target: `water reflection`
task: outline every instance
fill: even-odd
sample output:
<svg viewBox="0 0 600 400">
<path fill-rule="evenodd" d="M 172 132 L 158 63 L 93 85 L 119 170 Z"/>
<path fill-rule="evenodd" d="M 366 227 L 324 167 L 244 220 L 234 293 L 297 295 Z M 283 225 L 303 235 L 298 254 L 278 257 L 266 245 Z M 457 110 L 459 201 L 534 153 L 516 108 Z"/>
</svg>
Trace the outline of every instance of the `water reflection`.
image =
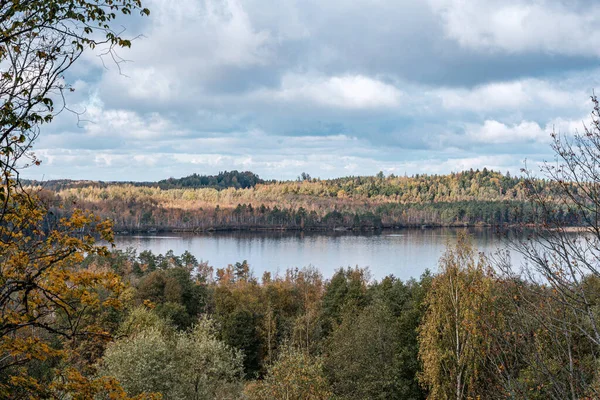
<svg viewBox="0 0 600 400">
<path fill-rule="evenodd" d="M 455 244 L 457 232 L 464 229 L 448 229 L 393 230 L 374 233 L 335 232 L 328 233 L 286 232 L 235 232 L 204 234 L 165 234 L 141 236 L 117 236 L 116 241 L 117 248 L 122 249 L 133 246 L 137 251 L 150 250 L 157 254 L 172 250 L 178 255 L 187 250 L 200 259 L 207 261 L 213 266 L 219 268 L 238 261 L 247 260 L 256 276 L 260 277 L 264 271 L 282 274 L 287 268 L 302 267 L 311 265 L 319 269 L 325 277 L 330 277 L 337 268 L 351 266 L 369 267 L 374 278 L 379 279 L 387 275 L 392 274 L 402 279 L 420 276 L 426 269 L 436 271 L 438 260 L 444 250 L 447 243 Z M 478 250 L 489 254 L 504 246 L 506 240 L 493 229 L 468 229 Z"/>
</svg>

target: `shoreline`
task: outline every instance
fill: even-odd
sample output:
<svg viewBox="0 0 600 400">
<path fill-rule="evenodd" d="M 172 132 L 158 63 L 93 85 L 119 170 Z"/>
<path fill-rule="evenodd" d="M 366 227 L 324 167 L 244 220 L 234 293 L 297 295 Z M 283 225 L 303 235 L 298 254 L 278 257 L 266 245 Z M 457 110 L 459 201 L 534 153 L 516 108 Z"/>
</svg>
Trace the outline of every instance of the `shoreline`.
<svg viewBox="0 0 600 400">
<path fill-rule="evenodd" d="M 326 233 L 370 233 L 386 231 L 417 230 L 429 230 L 449 228 L 453 229 L 460 228 L 470 229 L 481 228 L 491 229 L 489 228 L 508 229 L 512 226 L 485 224 L 452 224 L 448 225 L 426 224 L 419 224 L 417 225 L 393 225 L 377 227 L 363 227 L 359 228 L 351 227 L 334 227 L 316 226 L 312 227 L 260 226 L 225 226 L 201 228 L 148 227 L 125 229 L 114 229 L 115 235 L 147 234 L 170 233 L 184 233 L 199 234 L 223 232 L 223 233 L 240 232 L 250 233 L 253 232 L 308 232 L 315 233 L 319 232 Z"/>
<path fill-rule="evenodd" d="M 123 229 L 113 229 L 115 235 L 124 236 L 138 234 L 151 234 L 170 233 L 193 234 L 228 233 L 276 233 L 280 232 L 299 233 L 379 233 L 385 231 L 420 230 L 453 229 L 495 229 L 499 231 L 508 231 L 518 229 L 532 230 L 536 227 L 528 224 L 523 225 L 515 224 L 496 225 L 496 224 L 458 224 L 434 224 L 394 225 L 384 225 L 380 227 L 338 227 L 316 226 L 307 227 L 291 226 L 219 226 L 188 228 L 166 227 L 147 227 Z M 546 228 L 547 231 L 562 231 L 566 233 L 579 233 L 586 232 L 589 228 L 580 226 L 567 226 L 559 228 Z"/>
</svg>

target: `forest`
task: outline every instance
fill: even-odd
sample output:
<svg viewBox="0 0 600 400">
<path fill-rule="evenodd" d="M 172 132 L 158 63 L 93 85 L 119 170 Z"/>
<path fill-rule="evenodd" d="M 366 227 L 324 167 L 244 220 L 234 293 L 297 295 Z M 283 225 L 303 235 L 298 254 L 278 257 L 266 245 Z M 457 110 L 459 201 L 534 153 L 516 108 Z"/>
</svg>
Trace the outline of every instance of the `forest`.
<svg viewBox="0 0 600 400">
<path fill-rule="evenodd" d="M 79 181 L 24 182 L 39 193 L 56 217 L 67 215 L 75 208 L 83 208 L 112 221 L 117 232 L 154 231 L 270 230 L 355 230 L 359 231 L 413 227 L 468 226 L 511 226 L 532 223 L 540 212 L 526 200 L 531 192 L 539 193 L 550 200 L 556 196 L 556 185 L 542 179 L 518 178 L 485 169 L 443 175 L 417 175 L 410 177 L 385 176 L 381 173 L 371 177 L 350 177 L 326 180 L 314 179 L 304 173 L 295 181 L 264 181 L 250 172 L 223 172 L 216 176 L 193 175 L 179 179 L 173 178 L 155 183 L 111 183 Z M 556 216 L 565 225 L 577 225 L 581 222 L 576 213 L 561 205 Z"/>
<path fill-rule="evenodd" d="M 66 188 L 54 195 L 32 187 L 30 192 L 13 192 L 1 231 L 3 266 L 2 326 L 0 396 L 11 398 L 212 399 L 479 399 L 594 399 L 600 395 L 598 364 L 600 294 L 598 197 L 598 183 L 577 180 L 566 167 L 557 172 L 550 164 L 546 170 L 548 180 L 509 177 L 485 170 L 442 176 L 349 178 L 332 181 L 309 180 L 263 183 L 247 189 L 166 189 L 118 185 Z M 222 203 L 234 204 L 241 198 L 297 199 L 306 196 L 337 202 L 339 197 L 314 194 L 345 186 L 349 205 L 374 198 L 393 211 L 401 202 L 387 200 L 382 191 L 393 191 L 396 186 L 420 188 L 420 180 L 454 188 L 439 195 L 440 203 L 460 207 L 474 203 L 473 194 L 489 193 L 488 202 L 511 195 L 533 213 L 527 236 L 507 236 L 507 248 L 495 254 L 482 254 L 473 246 L 466 230 L 459 234 L 457 244 L 448 244 L 437 269 L 403 282 L 392 275 L 374 280 L 367 268 L 341 268 L 328 278 L 310 266 L 256 276 L 246 260 L 233 260 L 228 267 L 216 269 L 201 260 L 202 254 L 154 254 L 149 251 L 111 250 L 113 221 L 88 210 L 64 207 L 62 216 L 55 215 L 64 193 L 123 202 L 133 193 L 196 204 L 183 194 L 212 195 Z M 555 145 L 569 147 L 563 162 L 588 173 L 570 142 Z M 527 262 L 521 265 L 512 264 L 509 251 L 520 253 Z M 255 212 L 248 200 L 232 215 Z M 593 151 L 588 136 L 579 136 L 577 144 Z M 580 224 L 579 233 L 573 234 L 567 216 Z M 413 199 L 422 196 L 422 190 L 413 190 Z M 36 194 L 42 194 L 41 202 L 31 200 Z M 367 185 L 373 192 L 358 194 Z M 96 245 L 102 238 L 110 247 Z M 43 209 L 51 200 L 54 208 Z"/>
<path fill-rule="evenodd" d="M 104 273 L 120 281 L 111 291 L 97 287 L 91 291 L 103 303 L 103 307 L 80 307 L 73 316 L 83 330 L 100 329 L 106 337 L 81 336 L 65 339 L 50 331 L 44 338 L 49 344 L 68 350 L 68 365 L 98 379 L 116 379 L 127 396 L 160 396 L 166 399 L 365 399 L 527 398 L 532 399 L 564 398 L 573 391 L 575 398 L 596 398 L 598 373 L 595 346 L 585 338 L 593 332 L 574 310 L 564 309 L 563 299 L 550 288 L 499 273 L 485 256 L 478 254 L 465 233 L 440 259 L 439 270 L 405 282 L 390 275 L 375 282 L 367 269 L 353 268 L 340 269 L 328 279 L 311 267 L 292 269 L 279 276 L 268 273 L 256 278 L 246 260 L 215 270 L 188 252 L 178 255 L 127 250 L 87 256 L 76 268 Z M 0 378 L 0 388 L 15 398 L 26 397 L 31 389 L 22 385 L 23 376 L 40 383 L 52 377 L 64 354 L 51 352 L 43 357 L 36 356 L 19 367 L 3 365 L 6 378 Z M 600 306 L 599 277 L 587 275 L 581 284 L 590 306 L 595 310 Z M 39 385 L 37 394 L 43 397 L 53 394 Z M 100 389 L 99 394 L 108 396 L 108 390 Z"/>
</svg>

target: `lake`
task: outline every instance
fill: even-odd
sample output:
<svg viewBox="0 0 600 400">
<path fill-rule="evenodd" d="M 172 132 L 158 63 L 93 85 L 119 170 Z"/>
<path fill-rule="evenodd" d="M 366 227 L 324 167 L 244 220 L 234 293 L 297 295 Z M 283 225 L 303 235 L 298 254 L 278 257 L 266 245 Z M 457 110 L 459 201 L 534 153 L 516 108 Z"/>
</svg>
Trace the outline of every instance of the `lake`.
<svg viewBox="0 0 600 400">
<path fill-rule="evenodd" d="M 350 266 L 369 267 L 373 278 L 378 279 L 390 274 L 405 280 L 413 277 L 417 278 L 427 269 L 436 271 L 439 258 L 443 253 L 447 243 L 455 243 L 457 233 L 460 229 L 412 229 L 374 233 L 347 233 L 257 232 L 236 232 L 204 234 L 169 234 L 126 236 L 116 236 L 115 243 L 118 249 L 134 248 L 138 251 L 149 250 L 156 254 L 165 253 L 170 250 L 179 255 L 187 250 L 199 260 L 207 261 L 214 268 L 221 268 L 239 261 L 247 260 L 256 277 L 260 278 L 264 271 L 283 274 L 287 268 L 314 266 L 327 278 L 331 277 L 336 269 Z M 478 250 L 489 254 L 505 246 L 505 240 L 492 229 L 468 229 Z"/>
</svg>

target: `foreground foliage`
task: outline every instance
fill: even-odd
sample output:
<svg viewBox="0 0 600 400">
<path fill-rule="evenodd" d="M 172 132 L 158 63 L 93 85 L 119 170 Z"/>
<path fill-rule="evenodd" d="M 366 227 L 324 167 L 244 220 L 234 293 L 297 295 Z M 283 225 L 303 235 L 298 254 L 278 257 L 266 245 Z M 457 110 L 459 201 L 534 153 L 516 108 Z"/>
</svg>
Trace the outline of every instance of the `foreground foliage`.
<svg viewBox="0 0 600 400">
<path fill-rule="evenodd" d="M 111 241 L 112 235 L 109 222 L 102 222 L 91 214 L 76 212 L 70 218 L 61 220 L 59 224 L 47 233 L 44 224 L 44 210 L 39 207 L 35 199 L 23 194 L 13 194 L 9 199 L 0 233 L 0 396 L 5 397 L 38 397 L 57 396 L 62 393 L 77 393 L 84 396 L 108 390 L 115 396 L 125 396 L 113 378 L 94 379 L 91 375 L 91 363 L 111 337 L 111 314 L 121 312 L 121 297 L 123 286 L 119 275 L 107 269 L 83 269 L 80 265 L 86 255 L 107 255 L 106 247 L 95 247 L 95 236 Z M 82 236 L 77 234 L 83 230 L 88 232 Z"/>
<path fill-rule="evenodd" d="M 428 390 L 430 399 L 458 399 L 483 397 L 494 388 L 492 375 L 486 376 L 486 353 L 489 349 L 490 341 L 485 323 L 493 309 L 492 292 L 494 283 L 489 274 L 489 267 L 482 256 L 477 260 L 473 249 L 466 236 L 460 234 L 456 247 L 448 249 L 440 261 L 440 273 L 433 279 L 425 300 L 426 311 L 419 329 L 419 356 L 423 364 L 423 370 L 418 377 Z"/>
<path fill-rule="evenodd" d="M 116 49 L 131 46 L 131 40 L 111 28 L 119 15 L 149 14 L 139 0 L 14 0 L 0 2 L 0 398 L 69 398 L 80 399 L 101 396 L 117 399 L 128 397 L 113 377 L 95 378 L 92 365 L 111 338 L 111 329 L 116 326 L 112 316 L 121 312 L 121 295 L 123 287 L 119 276 L 112 271 L 80 268 L 85 255 L 103 255 L 107 249 L 95 246 L 96 237 L 110 241 L 112 233 L 108 222 L 102 222 L 93 214 L 75 209 L 62 217 L 52 218 L 34 193 L 23 189 L 19 174 L 23 167 L 41 163 L 30 150 L 43 125 L 52 121 L 57 114 L 67 109 L 65 95 L 74 89 L 65 81 L 65 74 L 86 50 L 98 48 L 103 56 L 115 56 Z"/>
<path fill-rule="evenodd" d="M 140 328 L 129 336 L 113 343 L 108 347 L 103 359 L 100 374 L 118 379 L 124 389 L 131 395 L 156 392 L 162 394 L 167 399 L 227 399 L 237 397 L 242 387 L 242 355 L 217 339 L 214 326 L 210 320 L 203 319 L 188 332 L 177 332 L 161 323 L 156 323 Z M 128 323 L 137 323 L 136 319 L 144 317 L 141 310 L 134 314 Z"/>
<path fill-rule="evenodd" d="M 331 398 L 332 394 L 329 389 L 328 382 L 323 370 L 323 364 L 321 359 L 310 355 L 305 351 L 286 346 L 281 351 L 275 363 L 269 367 L 264 380 L 249 385 L 245 393 L 248 398 L 252 400 L 282 399 L 297 400 L 325 400 Z"/>
<path fill-rule="evenodd" d="M 598 383 L 596 348 L 585 334 L 585 324 L 578 332 L 568 328 L 576 323 L 569 304 L 557 300 L 549 287 L 508 276 L 490 268 L 490 260 L 477 255 L 467 237 L 461 236 L 456 244 L 450 244 L 437 274 L 426 274 L 419 280 L 404 282 L 390 276 L 378 282 L 370 280 L 368 271 L 358 268 L 340 269 L 327 281 L 314 269 L 287 270 L 283 276 L 264 275 L 260 280 L 254 277 L 250 265 L 243 261 L 215 271 L 188 253 L 157 255 L 148 252 L 116 251 L 106 254 L 89 254 L 79 265 L 79 272 L 102 271 L 107 276 L 119 277 L 118 291 L 92 290 L 89 298 L 111 300 L 81 309 L 82 329 L 102 325 L 109 336 L 88 335 L 77 340 L 48 336 L 48 355 L 40 358 L 34 348 L 22 350 L 27 363 L 6 368 L 15 377 L 4 390 L 34 393 L 25 380 L 35 378 L 40 390 L 66 391 L 65 380 L 82 382 L 87 391 L 111 390 L 121 396 L 137 396 L 153 393 L 168 398 L 229 398 L 366 399 L 571 398 L 593 397 Z M 588 300 L 597 302 L 600 284 L 591 276 L 582 282 Z M 565 390 L 576 395 L 564 397 Z"/>
</svg>

